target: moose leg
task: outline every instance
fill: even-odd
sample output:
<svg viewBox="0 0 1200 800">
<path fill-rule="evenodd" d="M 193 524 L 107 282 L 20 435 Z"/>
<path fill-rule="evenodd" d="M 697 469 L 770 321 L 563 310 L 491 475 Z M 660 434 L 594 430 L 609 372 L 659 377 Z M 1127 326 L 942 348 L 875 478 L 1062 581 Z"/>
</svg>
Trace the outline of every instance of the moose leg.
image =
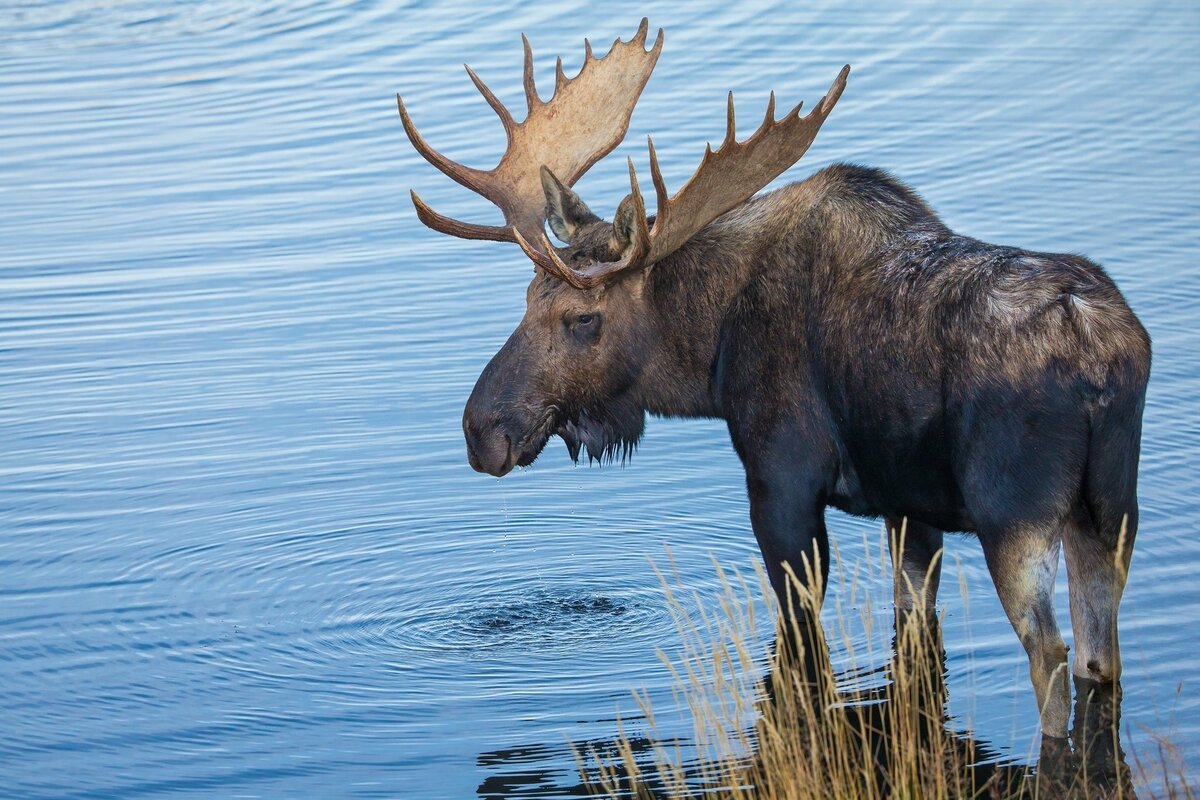
<svg viewBox="0 0 1200 800">
<path fill-rule="evenodd" d="M 1002 604 L 1029 657 L 1031 677 L 1040 711 L 1041 727 L 1045 735 L 1061 738 L 1066 737 L 1070 706 L 1070 694 L 1066 664 L 1067 648 L 1058 629 L 1053 604 L 1053 593 L 1061 542 L 1057 524 L 1040 527 L 1026 527 L 981 533 L 980 537 L 989 570 Z"/>
<path fill-rule="evenodd" d="M 1104 684 L 1117 681 L 1122 670 L 1117 633 L 1117 612 L 1127 577 L 1132 551 L 1135 521 L 1127 517 L 1120 528 L 1106 536 L 1098 532 L 1087 514 L 1079 511 L 1066 526 L 1064 533 L 1072 625 L 1076 650 L 1073 661 L 1074 676 Z"/>
<path fill-rule="evenodd" d="M 824 595 L 829 569 L 829 552 L 823 505 L 813 493 L 803 491 L 794 484 L 794 477 L 783 472 L 771 472 L 760 477 L 747 472 L 752 526 L 762 554 L 770 581 L 778 597 L 783 612 L 798 611 L 803 607 L 790 583 L 787 566 L 802 586 L 815 592 L 817 611 Z"/>
<path fill-rule="evenodd" d="M 885 522 L 893 566 L 896 609 L 898 613 L 920 610 L 929 618 L 936 614 L 936 597 L 940 581 L 943 532 L 926 524 L 905 518 L 886 517 Z"/>
<path fill-rule="evenodd" d="M 776 468 L 760 470 L 747 466 L 747 478 L 752 526 L 762 554 L 770 581 L 780 603 L 780 636 L 777 642 L 777 655 L 785 662 L 801 668 L 814 689 L 822 692 L 827 671 L 820 668 L 828 658 L 824 637 L 819 624 L 819 612 L 829 571 L 829 551 L 822 504 L 816 491 L 805 491 L 794 470 Z"/>
</svg>

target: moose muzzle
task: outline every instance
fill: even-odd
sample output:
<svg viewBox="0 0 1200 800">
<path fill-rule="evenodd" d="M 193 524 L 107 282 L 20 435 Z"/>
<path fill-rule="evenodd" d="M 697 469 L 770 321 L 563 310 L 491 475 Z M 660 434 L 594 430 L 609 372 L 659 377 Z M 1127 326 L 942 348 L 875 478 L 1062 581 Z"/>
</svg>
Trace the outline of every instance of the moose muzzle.
<svg viewBox="0 0 1200 800">
<path fill-rule="evenodd" d="M 530 440 L 536 421 L 526 411 L 522 389 L 527 381 L 524 353 L 528 346 L 519 327 L 482 371 L 467 402 L 463 416 L 463 428 L 470 465 L 477 471 L 500 477 L 511 471 L 516 466 L 529 464 L 542 448 Z"/>
</svg>

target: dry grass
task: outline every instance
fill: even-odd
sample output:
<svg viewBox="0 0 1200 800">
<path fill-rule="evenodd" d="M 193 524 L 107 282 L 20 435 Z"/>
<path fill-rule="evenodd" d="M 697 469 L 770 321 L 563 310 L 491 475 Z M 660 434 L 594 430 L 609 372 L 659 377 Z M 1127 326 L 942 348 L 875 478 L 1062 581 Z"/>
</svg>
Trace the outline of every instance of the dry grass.
<svg viewBox="0 0 1200 800">
<path fill-rule="evenodd" d="M 795 581 L 795 608 L 799 613 L 779 616 L 766 578 L 756 564 L 756 581 L 716 566 L 721 587 L 719 612 L 689 611 L 676 592 L 681 582 L 673 564 L 667 574 L 659 573 L 682 644 L 679 653 L 659 655 L 673 675 L 676 706 L 687 709 L 694 728 L 691 740 L 660 740 L 655 734 L 655 713 L 646 694 L 634 693 L 645 719 L 647 736 L 630 738 L 622 730 L 616 743 L 604 753 L 594 747 L 576 754 L 583 782 L 601 796 L 633 798 L 717 798 L 733 800 L 802 800 L 806 798 L 983 798 L 1156 797 L 1195 800 L 1195 791 L 1187 784 L 1182 757 L 1163 740 L 1153 758 L 1128 765 L 1119 741 L 1119 700 L 1098 687 L 1076 687 L 1075 725 L 1069 741 L 1044 739 L 1036 767 L 999 763 L 987 746 L 947 728 L 945 670 L 939 620 L 913 613 L 897 618 L 889 653 L 857 652 L 851 630 L 870 630 L 873 615 L 869 600 L 850 616 L 833 596 L 836 633 L 850 664 L 888 664 L 881 684 L 864 690 L 851 669 L 849 682 L 860 688 L 839 688 L 820 621 L 818 595 Z"/>
</svg>

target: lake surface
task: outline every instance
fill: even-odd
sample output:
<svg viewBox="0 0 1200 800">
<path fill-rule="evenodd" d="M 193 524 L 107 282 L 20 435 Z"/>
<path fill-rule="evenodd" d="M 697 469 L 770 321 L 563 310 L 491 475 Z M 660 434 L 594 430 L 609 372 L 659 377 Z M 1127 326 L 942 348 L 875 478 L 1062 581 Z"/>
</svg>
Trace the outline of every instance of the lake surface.
<svg viewBox="0 0 1200 800">
<path fill-rule="evenodd" d="M 1200 612 L 1200 335 L 1200 239 L 1200 8 L 1194 3 L 894 7 L 893 3 L 603 4 L 602 9 L 540 4 L 133 2 L 0 3 L 0 794 L 24 797 L 263 796 L 568 797 L 578 782 L 569 742 L 603 742 L 642 729 L 630 689 L 644 689 L 664 715 L 665 734 L 689 735 L 656 650 L 679 644 L 651 559 L 662 564 L 669 544 L 684 586 L 712 609 L 718 584 L 710 557 L 748 571 L 756 558 L 740 468 L 721 423 L 651 420 L 639 452 L 626 467 L 574 467 L 556 439 L 536 465 L 497 481 L 467 467 L 460 413 L 478 373 L 520 318 L 530 265 L 513 246 L 448 239 L 419 225 L 407 197 L 410 186 L 442 213 L 492 223 L 498 212 L 428 167 L 408 145 L 395 111 L 399 90 L 428 140 L 454 159 L 488 168 L 502 152 L 503 132 L 460 68 L 465 59 L 520 116 L 520 31 L 531 37 L 544 95 L 552 85 L 555 54 L 576 71 L 586 35 L 602 53 L 615 36 L 631 37 L 642 14 L 666 30 L 666 46 L 622 147 L 577 186 L 593 206 L 610 212 L 624 192 L 626 154 L 645 172 L 644 135 L 653 133 L 668 182 L 677 187 L 723 130 L 725 91 L 736 90 L 744 120 L 757 119 L 771 88 L 786 102 L 819 98 L 844 62 L 854 65 L 846 94 L 807 156 L 785 180 L 843 159 L 886 167 L 919 190 L 956 230 L 1037 250 L 1084 253 L 1107 266 L 1156 344 L 1141 468 L 1142 524 L 1123 610 L 1125 750 L 1153 760 L 1156 734 L 1168 735 L 1200 772 L 1200 694 L 1193 669 Z M 943 595 L 952 728 L 986 742 L 995 760 L 1028 764 L 1037 752 L 1037 718 L 1024 655 L 996 599 L 976 542 L 949 539 Z M 882 537 L 877 523 L 830 514 L 845 574 L 859 573 L 879 621 L 889 618 L 887 576 L 861 567 Z M 1065 580 L 1059 571 L 1060 621 L 1067 627 Z"/>
</svg>

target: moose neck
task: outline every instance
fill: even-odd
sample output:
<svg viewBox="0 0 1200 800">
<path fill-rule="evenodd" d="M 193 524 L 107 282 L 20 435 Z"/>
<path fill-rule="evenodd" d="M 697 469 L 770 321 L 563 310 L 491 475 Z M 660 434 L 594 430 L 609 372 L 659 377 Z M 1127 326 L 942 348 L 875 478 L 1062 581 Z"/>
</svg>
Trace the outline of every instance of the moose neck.
<svg viewBox="0 0 1200 800">
<path fill-rule="evenodd" d="M 812 210 L 813 193 L 805 181 L 757 197 L 722 216 L 692 238 L 685 246 L 652 268 L 645 287 L 657 316 L 658 342 L 642 376 L 641 389 L 645 409 L 656 415 L 675 417 L 722 417 L 711 381 L 712 369 L 720 342 L 722 325 L 734 301 L 761 269 L 766 249 L 779 246 L 784 238 L 800 235 L 798 222 Z"/>
</svg>

